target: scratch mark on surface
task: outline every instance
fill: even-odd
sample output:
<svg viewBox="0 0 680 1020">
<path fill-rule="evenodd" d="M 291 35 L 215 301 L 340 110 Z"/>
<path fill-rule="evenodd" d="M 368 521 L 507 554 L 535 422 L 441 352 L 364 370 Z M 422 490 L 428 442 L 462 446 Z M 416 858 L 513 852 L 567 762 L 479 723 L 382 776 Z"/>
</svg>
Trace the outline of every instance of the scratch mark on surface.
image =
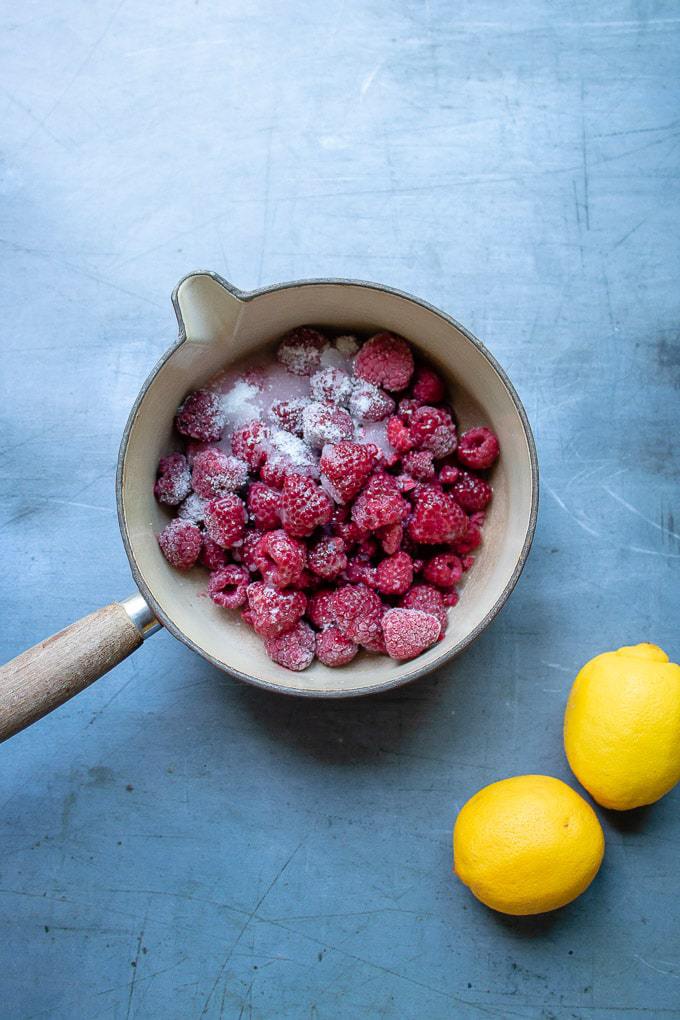
<svg viewBox="0 0 680 1020">
<path fill-rule="evenodd" d="M 138 975 L 137 972 L 141 955 L 142 945 L 145 929 L 148 918 L 148 907 L 137 939 L 136 954 L 133 963 L 133 973 L 129 988 L 126 1016 L 126 1020 L 130 1019 L 133 999 Z"/>
<path fill-rule="evenodd" d="M 630 512 L 640 518 L 659 531 L 680 541 L 680 534 L 661 525 L 648 517 L 622 497 L 604 485 L 602 487 L 607 494 Z"/>
<path fill-rule="evenodd" d="M 638 954 L 634 954 L 634 958 L 640 961 L 645 966 L 651 970 L 659 974 L 672 977 L 678 979 L 680 976 L 671 970 L 665 970 L 656 966 L 648 961 Z M 659 961 L 663 963 L 667 961 Z"/>
<path fill-rule="evenodd" d="M 542 664 L 552 669 L 567 673 L 571 675 L 572 674 L 572 670 L 559 664 L 550 662 L 544 660 L 540 660 Z"/>
<path fill-rule="evenodd" d="M 600 534 L 582 521 L 577 515 L 570 510 L 554 490 L 546 484 L 545 487 L 550 494 L 561 509 L 571 517 L 580 528 L 595 537 L 599 538 Z"/>
<path fill-rule="evenodd" d="M 380 61 L 364 79 L 360 88 L 360 94 L 362 98 L 367 94 L 383 65 L 383 61 Z"/>
<path fill-rule="evenodd" d="M 108 513 L 115 513 L 115 508 L 84 503 L 54 498 L 49 497 L 47 502 L 72 507 L 98 511 Z"/>
<path fill-rule="evenodd" d="M 588 164 L 587 145 L 584 104 L 585 100 L 585 87 L 583 79 L 581 81 L 581 140 L 583 171 L 584 202 L 585 220 L 585 224 L 586 230 L 590 230 L 589 189 L 589 179 Z"/>
</svg>

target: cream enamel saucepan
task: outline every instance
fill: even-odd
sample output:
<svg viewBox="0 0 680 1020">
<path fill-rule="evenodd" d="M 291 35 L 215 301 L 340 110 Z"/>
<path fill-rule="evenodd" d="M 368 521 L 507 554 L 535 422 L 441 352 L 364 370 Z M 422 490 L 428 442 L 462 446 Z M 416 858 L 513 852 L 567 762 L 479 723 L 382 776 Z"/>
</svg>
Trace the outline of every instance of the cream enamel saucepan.
<svg viewBox="0 0 680 1020">
<path fill-rule="evenodd" d="M 247 293 L 240 292 L 213 273 L 193 273 L 181 281 L 172 297 L 179 324 L 179 339 L 152 371 L 134 404 L 121 443 L 117 479 L 117 504 L 122 537 L 139 593 L 99 610 L 16 657 L 0 670 L 0 740 L 9 737 L 78 693 L 129 655 L 161 625 L 217 667 L 249 683 L 282 693 L 326 697 L 355 696 L 393 688 L 434 670 L 468 646 L 496 616 L 515 586 L 527 557 L 535 527 L 538 498 L 538 473 L 535 445 L 525 411 L 507 376 L 481 343 L 453 319 L 416 298 L 379 285 L 348 280 L 301 281 Z M 188 392 L 201 386 L 229 362 L 264 347 L 292 327 L 305 323 L 365 332 L 388 330 L 401 334 L 430 358 L 450 383 L 452 399 L 462 427 L 487 422 L 501 438 L 502 456 L 493 474 L 494 496 L 475 567 L 468 575 L 444 639 L 412 662 L 397 663 L 384 656 L 362 653 L 348 666 L 331 670 L 316 661 L 305 672 L 293 673 L 269 660 L 258 637 L 237 618 L 202 596 L 207 578 L 199 567 L 184 575 L 170 568 L 161 554 L 155 537 L 168 517 L 152 496 L 158 458 L 174 449 L 173 412 Z"/>
</svg>

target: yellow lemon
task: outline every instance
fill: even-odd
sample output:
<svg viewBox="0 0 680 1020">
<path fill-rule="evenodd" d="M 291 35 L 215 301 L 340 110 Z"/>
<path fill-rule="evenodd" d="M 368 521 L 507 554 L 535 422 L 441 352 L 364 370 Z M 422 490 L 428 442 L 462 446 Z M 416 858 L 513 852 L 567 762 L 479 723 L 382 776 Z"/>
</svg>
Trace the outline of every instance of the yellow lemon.
<svg viewBox="0 0 680 1020">
<path fill-rule="evenodd" d="M 601 654 L 592 659 L 580 670 L 571 689 L 564 720 L 564 746 L 570 766 L 581 783 L 603 807 L 625 810 L 653 803 L 669 791 L 680 779 L 680 666 L 670 662 L 665 652 L 653 644 L 638 644 Z"/>
<path fill-rule="evenodd" d="M 453 832 L 454 871 L 475 896 L 489 907 L 508 914 L 527 915 L 548 911 L 569 903 L 587 888 L 599 869 L 604 853 L 604 836 L 595 812 L 578 793 L 559 779 L 541 775 L 525 775 L 505 779 L 483 788 L 464 805 L 457 818 Z"/>
</svg>

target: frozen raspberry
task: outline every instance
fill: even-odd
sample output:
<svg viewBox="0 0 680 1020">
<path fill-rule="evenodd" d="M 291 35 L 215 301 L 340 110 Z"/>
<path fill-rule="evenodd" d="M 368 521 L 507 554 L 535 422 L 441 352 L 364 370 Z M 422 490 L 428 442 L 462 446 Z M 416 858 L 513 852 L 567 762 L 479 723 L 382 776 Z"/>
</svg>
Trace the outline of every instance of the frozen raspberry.
<svg viewBox="0 0 680 1020">
<path fill-rule="evenodd" d="M 424 579 L 437 587 L 446 589 L 454 587 L 460 580 L 462 573 L 462 565 L 458 556 L 453 553 L 440 553 L 431 558 L 424 566 L 423 575 Z"/>
<path fill-rule="evenodd" d="M 443 636 L 447 626 L 448 618 L 442 592 L 427 584 L 419 584 L 413 586 L 406 594 L 401 601 L 402 608 L 422 610 L 435 616 L 440 624 L 440 636 Z"/>
<path fill-rule="evenodd" d="M 499 442 L 496 436 L 489 428 L 483 426 L 467 430 L 461 435 L 458 450 L 458 458 L 461 463 L 468 467 L 478 470 L 490 468 L 498 457 L 500 452 Z"/>
<path fill-rule="evenodd" d="M 314 659 L 316 638 L 314 631 L 304 621 L 300 621 L 294 628 L 278 636 L 267 638 L 265 642 L 265 649 L 268 656 L 275 662 L 293 671 L 301 671 L 308 667 Z"/>
<path fill-rule="evenodd" d="M 453 590 L 450 590 L 443 593 L 443 602 L 446 607 L 453 607 L 457 605 L 460 598 L 459 593 Z"/>
<path fill-rule="evenodd" d="M 356 418 L 371 422 L 377 422 L 383 420 L 393 413 L 395 406 L 394 400 L 378 387 L 369 382 L 362 380 L 358 380 L 353 383 L 348 405 L 350 413 Z"/>
<path fill-rule="evenodd" d="M 209 449 L 196 455 L 194 459 L 191 480 L 194 491 L 204 498 L 209 499 L 236 491 L 244 486 L 248 477 L 248 466 L 246 462 L 236 457 L 227 455 L 218 449 Z"/>
<path fill-rule="evenodd" d="M 405 495 L 414 490 L 418 484 L 411 475 L 401 474 L 396 477 L 397 483 L 400 490 Z"/>
<path fill-rule="evenodd" d="M 358 645 L 344 635 L 337 626 L 331 626 L 316 637 L 316 656 L 325 665 L 331 667 L 337 667 L 345 665 L 353 660 L 359 649 Z"/>
<path fill-rule="evenodd" d="M 470 520 L 465 534 L 454 542 L 451 547 L 461 556 L 465 556 L 470 553 L 481 545 L 482 539 L 481 529 L 475 523 Z"/>
<path fill-rule="evenodd" d="M 398 408 L 398 415 L 404 424 L 408 426 L 414 413 L 419 407 L 423 405 L 424 401 L 411 398 L 403 398 L 399 401 Z"/>
<path fill-rule="evenodd" d="M 266 460 L 260 471 L 260 479 L 275 488 L 282 488 L 286 477 L 292 473 L 302 474 L 310 477 L 317 478 L 319 473 L 318 458 L 314 451 L 300 438 L 280 429 L 275 429 L 270 436 Z"/>
<path fill-rule="evenodd" d="M 252 625 L 256 632 L 264 637 L 275 637 L 293 628 L 304 614 L 306 606 L 306 597 L 301 591 L 281 591 L 262 582 L 253 582 L 247 586 L 248 605 L 252 616 Z"/>
<path fill-rule="evenodd" d="M 177 514 L 179 518 L 188 520 L 195 524 L 202 524 L 204 520 L 205 508 L 207 501 L 195 493 L 191 493 L 178 507 Z"/>
<path fill-rule="evenodd" d="M 276 355 L 278 361 L 286 367 L 288 371 L 295 375 L 302 376 L 310 376 L 320 367 L 320 353 L 327 343 L 326 338 L 316 330 L 309 327 L 302 326 L 291 331 L 280 343 Z"/>
<path fill-rule="evenodd" d="M 266 458 L 266 444 L 269 437 L 269 429 L 261 420 L 255 419 L 236 429 L 232 434 L 231 443 L 233 453 L 238 457 L 246 461 L 252 469 L 257 470 Z"/>
<path fill-rule="evenodd" d="M 338 576 L 345 568 L 348 562 L 345 550 L 345 544 L 343 538 L 331 536 L 324 536 L 309 550 L 308 561 L 310 570 L 321 578 L 329 579 Z"/>
<path fill-rule="evenodd" d="M 206 443 L 193 440 L 188 440 L 185 444 L 185 453 L 188 465 L 190 469 L 193 467 L 193 463 L 195 458 L 198 454 L 210 449 L 217 449 L 218 447 L 211 443 Z"/>
<path fill-rule="evenodd" d="M 372 639 L 379 630 L 383 611 L 383 607 L 380 597 L 366 586 L 361 585 L 348 585 L 335 591 L 331 604 L 338 626 L 345 636 L 359 644 Z"/>
<path fill-rule="evenodd" d="M 433 487 L 428 489 L 423 486 L 415 495 L 413 515 L 408 526 L 409 535 L 414 541 L 426 544 L 434 544 L 452 542 L 463 535 L 467 527 L 467 517 L 452 495 Z"/>
<path fill-rule="evenodd" d="M 363 534 L 354 522 L 351 521 L 347 522 L 338 522 L 332 526 L 332 531 L 335 536 L 342 538 L 345 543 L 346 550 L 349 551 L 361 538 Z"/>
<path fill-rule="evenodd" d="M 332 607 L 333 597 L 336 590 L 324 589 L 316 592 L 310 596 L 307 603 L 306 614 L 309 619 L 317 629 L 322 630 L 335 623 L 335 615 Z"/>
<path fill-rule="evenodd" d="M 354 372 L 356 376 L 392 392 L 406 389 L 414 370 L 413 356 L 409 346 L 404 339 L 388 332 L 382 332 L 371 337 L 363 346 L 354 360 Z"/>
<path fill-rule="evenodd" d="M 273 404 L 270 410 L 270 414 L 272 418 L 281 429 L 297 436 L 302 437 L 302 414 L 309 401 L 303 397 L 284 401 L 279 401 Z"/>
<path fill-rule="evenodd" d="M 463 555 L 461 558 L 462 567 L 464 572 L 470 570 L 474 563 L 475 558 L 470 555 Z"/>
<path fill-rule="evenodd" d="M 393 524 L 382 527 L 376 531 L 376 536 L 379 540 L 385 553 L 391 555 L 399 551 L 403 537 L 403 526 L 400 524 Z"/>
<path fill-rule="evenodd" d="M 457 502 L 464 510 L 471 512 L 484 510 L 491 500 L 493 493 L 491 486 L 484 480 L 468 472 L 460 472 L 458 478 L 451 491 Z"/>
<path fill-rule="evenodd" d="M 231 564 L 220 568 L 211 573 L 208 583 L 208 592 L 213 602 L 222 608 L 235 609 L 245 604 L 246 600 L 246 589 L 250 581 L 249 573 L 245 568 L 234 564 Z"/>
<path fill-rule="evenodd" d="M 269 583 L 279 588 L 284 588 L 297 582 L 306 564 L 307 555 L 305 545 L 297 539 L 290 537 L 283 529 L 267 532 L 259 541 L 253 552 L 253 558 L 264 580 Z"/>
<path fill-rule="evenodd" d="M 323 403 L 329 403 L 346 406 L 352 392 L 352 382 L 349 376 L 339 368 L 330 366 L 323 367 L 310 378 L 310 386 L 312 397 L 317 401 Z"/>
<path fill-rule="evenodd" d="M 198 527 L 189 521 L 175 518 L 168 524 L 158 536 L 158 543 L 167 561 L 176 569 L 184 571 L 189 569 L 196 563 L 202 546 L 202 536 Z"/>
<path fill-rule="evenodd" d="M 253 613 L 248 609 L 244 609 L 241 614 L 241 619 L 250 627 L 254 629 L 254 620 Z"/>
<path fill-rule="evenodd" d="M 421 449 L 430 450 L 436 459 L 448 456 L 456 450 L 457 442 L 457 434 L 455 424 L 449 413 L 442 409 L 426 406 L 422 406 L 413 413 L 409 426 L 409 431 L 415 446 Z"/>
<path fill-rule="evenodd" d="M 413 564 L 410 556 L 404 552 L 400 552 L 381 561 L 376 570 L 376 578 L 375 587 L 384 594 L 391 595 L 397 595 L 404 594 L 409 588 L 413 579 Z"/>
<path fill-rule="evenodd" d="M 211 500 L 207 503 L 205 511 L 205 526 L 209 537 L 219 545 L 228 548 L 242 541 L 245 533 L 246 515 L 245 503 L 233 493 L 223 497 Z"/>
<path fill-rule="evenodd" d="M 205 390 L 199 390 L 189 395 L 178 409 L 175 419 L 176 428 L 183 435 L 205 442 L 214 442 L 221 438 L 225 423 L 226 415 L 219 395 L 211 391 Z"/>
<path fill-rule="evenodd" d="M 316 527 L 326 524 L 330 520 L 333 508 L 330 498 L 313 480 L 303 475 L 291 474 L 286 478 L 282 492 L 282 527 L 290 534 L 296 537 L 304 537 L 310 535 Z"/>
<path fill-rule="evenodd" d="M 364 555 L 360 554 L 349 558 L 344 575 L 347 581 L 353 584 L 364 584 L 373 589 L 376 585 L 376 569 L 371 563 L 369 558 Z"/>
<path fill-rule="evenodd" d="M 321 477 L 325 482 L 328 490 L 337 502 L 345 503 L 352 499 L 360 490 L 369 476 L 375 463 L 375 456 L 368 446 L 344 440 L 334 445 L 328 444 L 323 447 L 320 462 Z"/>
<path fill-rule="evenodd" d="M 426 404 L 432 405 L 437 404 L 444 400 L 445 394 L 445 387 L 443 382 L 439 375 L 432 369 L 426 366 L 419 366 L 416 370 L 412 382 L 411 391 L 414 398 Z"/>
<path fill-rule="evenodd" d="M 378 551 L 378 542 L 371 536 L 362 536 L 357 545 L 357 550 L 359 554 L 369 558 L 375 556 Z"/>
<path fill-rule="evenodd" d="M 174 453 L 159 460 L 157 481 L 154 486 L 154 495 L 158 501 L 167 505 L 177 506 L 191 493 L 191 480 L 186 458 L 182 453 Z"/>
<path fill-rule="evenodd" d="M 453 485 L 459 477 L 461 472 L 457 467 L 448 464 L 441 467 L 439 474 L 439 480 L 444 485 Z"/>
<path fill-rule="evenodd" d="M 470 515 L 469 519 L 471 524 L 473 524 L 480 529 L 484 526 L 486 519 L 486 511 L 476 511 Z"/>
<path fill-rule="evenodd" d="M 433 461 L 433 453 L 428 450 L 415 450 L 405 454 L 402 460 L 402 467 L 412 478 L 423 481 L 427 481 L 431 479 L 435 476 L 435 469 Z"/>
<path fill-rule="evenodd" d="M 387 425 L 387 438 L 390 445 L 399 453 L 404 454 L 413 448 L 415 444 L 412 436 L 408 428 L 397 415 L 389 418 Z"/>
<path fill-rule="evenodd" d="M 377 529 L 388 525 L 402 523 L 409 513 L 409 505 L 400 493 L 398 485 L 394 477 L 383 473 L 377 473 L 371 477 L 365 488 L 356 499 L 352 509 L 352 519 L 364 532 L 373 532 Z"/>
<path fill-rule="evenodd" d="M 247 505 L 250 517 L 258 527 L 264 530 L 270 530 L 280 527 L 280 519 L 282 498 L 280 491 L 261 482 L 253 482 L 249 487 L 247 495 Z"/>
<path fill-rule="evenodd" d="M 311 403 L 303 410 L 303 437 L 306 443 L 315 448 L 321 448 L 327 443 L 338 443 L 352 438 L 354 431 L 352 420 L 346 410 L 335 405 L 316 401 Z"/>
<path fill-rule="evenodd" d="M 414 658 L 436 642 L 440 633 L 440 624 L 436 617 L 424 611 L 411 609 L 390 609 L 385 613 L 382 624 L 387 654 L 394 659 L 402 661 Z"/>
<path fill-rule="evenodd" d="M 359 344 L 356 337 L 352 335 L 343 335 L 336 338 L 335 343 L 336 348 L 344 357 L 352 357 L 359 351 Z"/>
<path fill-rule="evenodd" d="M 226 565 L 227 561 L 227 551 L 216 543 L 205 534 L 203 537 L 203 544 L 199 558 L 199 563 L 208 569 L 214 571 Z"/>
<path fill-rule="evenodd" d="M 258 529 L 249 529 L 246 534 L 243 544 L 232 552 L 233 557 L 238 560 L 252 573 L 256 572 L 258 569 L 255 559 L 255 551 L 260 540 L 265 533 Z"/>
<path fill-rule="evenodd" d="M 386 654 L 386 649 L 384 636 L 381 629 L 368 640 L 361 643 L 361 647 L 370 652 L 380 654 Z"/>
</svg>

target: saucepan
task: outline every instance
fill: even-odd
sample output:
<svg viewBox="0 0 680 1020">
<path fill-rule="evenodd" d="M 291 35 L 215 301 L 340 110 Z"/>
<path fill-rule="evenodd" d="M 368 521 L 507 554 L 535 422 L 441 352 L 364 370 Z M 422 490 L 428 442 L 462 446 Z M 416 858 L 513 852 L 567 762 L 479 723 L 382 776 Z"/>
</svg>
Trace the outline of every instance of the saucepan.
<svg viewBox="0 0 680 1020">
<path fill-rule="evenodd" d="M 221 670 L 248 683 L 284 694 L 323 697 L 357 696 L 391 689 L 437 669 L 469 646 L 495 618 L 515 586 L 527 558 L 535 528 L 538 502 L 538 467 L 534 441 L 526 413 L 507 375 L 480 341 L 448 315 L 413 296 L 378 284 L 339 279 L 321 279 L 288 283 L 247 293 L 240 291 L 212 272 L 195 272 L 181 280 L 172 297 L 179 325 L 179 339 L 150 373 L 133 406 L 122 438 L 117 471 L 117 506 L 122 537 L 138 592 L 128 599 L 102 608 L 16 657 L 0 670 L 0 740 L 9 737 L 75 695 L 124 659 L 161 626 Z M 290 672 L 267 658 L 260 639 L 237 617 L 205 598 L 206 575 L 199 567 L 183 575 L 170 567 L 161 554 L 155 537 L 169 517 L 152 496 L 158 458 L 178 448 L 172 425 L 175 411 L 187 393 L 199 387 L 230 362 L 265 347 L 286 331 L 301 324 L 368 333 L 386 329 L 402 335 L 429 358 L 447 380 L 461 428 L 487 423 L 501 439 L 502 455 L 493 473 L 494 495 L 474 569 L 468 573 L 444 639 L 414 660 L 398 664 L 384 656 L 362 653 L 348 666 L 331 669 L 316 661 L 303 673 Z"/>
</svg>

